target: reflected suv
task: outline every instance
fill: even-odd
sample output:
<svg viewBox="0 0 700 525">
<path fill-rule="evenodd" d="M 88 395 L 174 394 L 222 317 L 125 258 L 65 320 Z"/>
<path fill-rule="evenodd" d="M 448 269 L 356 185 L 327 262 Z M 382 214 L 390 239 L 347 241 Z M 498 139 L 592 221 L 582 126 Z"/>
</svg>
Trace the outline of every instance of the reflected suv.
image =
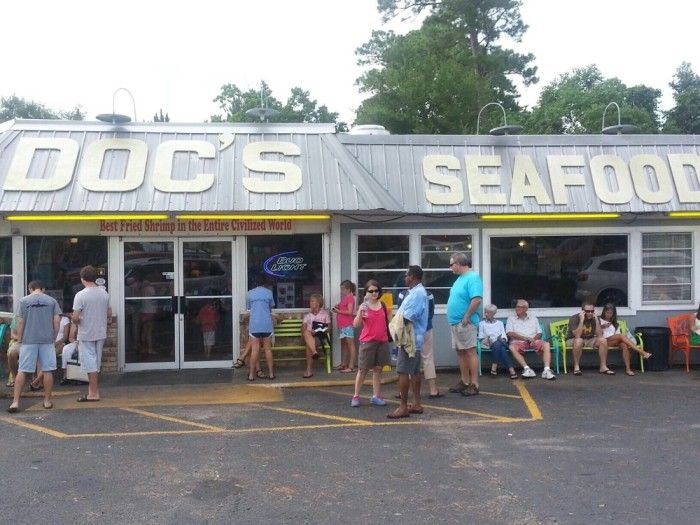
<svg viewBox="0 0 700 525">
<path fill-rule="evenodd" d="M 626 306 L 628 301 L 627 291 L 628 287 L 628 258 L 626 253 L 614 253 L 591 258 L 577 276 L 577 287 L 575 295 L 579 302 L 589 301 L 598 306 L 608 303 L 612 303 L 618 306 Z"/>
</svg>

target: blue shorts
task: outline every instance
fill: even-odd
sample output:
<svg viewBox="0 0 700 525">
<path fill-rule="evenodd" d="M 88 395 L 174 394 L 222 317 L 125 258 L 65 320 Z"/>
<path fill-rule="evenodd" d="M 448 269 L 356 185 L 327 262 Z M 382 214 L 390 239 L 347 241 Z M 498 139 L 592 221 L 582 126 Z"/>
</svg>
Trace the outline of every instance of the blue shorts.
<svg viewBox="0 0 700 525">
<path fill-rule="evenodd" d="M 105 340 L 101 339 L 102 340 L 90 341 L 86 341 L 80 340 L 78 346 L 81 371 L 85 373 L 91 373 L 100 372 L 102 353 Z"/>
<path fill-rule="evenodd" d="M 407 353 L 403 348 L 399 348 L 397 359 L 396 372 L 399 374 L 415 375 L 421 373 L 421 363 L 422 361 L 421 352 L 417 351 L 414 357 L 409 357 Z"/>
<path fill-rule="evenodd" d="M 55 348 L 53 343 L 43 344 L 26 344 L 22 343 L 20 349 L 18 371 L 26 373 L 34 373 L 37 369 L 37 360 L 41 365 L 41 371 L 46 372 L 52 371 L 56 369 L 56 355 Z"/>
<path fill-rule="evenodd" d="M 347 326 L 349 327 L 344 327 L 339 329 L 339 339 L 348 338 L 354 339 L 355 335 L 355 334 L 353 326 Z"/>
</svg>

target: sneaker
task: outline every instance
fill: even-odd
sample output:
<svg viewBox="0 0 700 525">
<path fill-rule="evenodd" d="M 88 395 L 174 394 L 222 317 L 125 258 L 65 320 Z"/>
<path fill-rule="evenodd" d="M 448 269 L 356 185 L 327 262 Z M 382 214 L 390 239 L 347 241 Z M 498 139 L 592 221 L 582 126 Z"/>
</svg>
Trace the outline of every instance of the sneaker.
<svg viewBox="0 0 700 525">
<path fill-rule="evenodd" d="M 454 393 L 461 393 L 467 386 L 460 378 L 457 383 L 453 386 L 449 388 L 449 392 Z"/>
<path fill-rule="evenodd" d="M 541 377 L 544 379 L 549 380 L 554 380 L 557 378 L 556 377 L 550 368 L 545 368 L 542 373 Z"/>
<path fill-rule="evenodd" d="M 384 406 L 386 405 L 386 401 L 380 396 L 372 396 L 370 403 L 374 405 L 380 406 Z"/>
<path fill-rule="evenodd" d="M 537 377 L 535 373 L 531 368 L 527 367 L 525 368 L 524 368 L 522 373 L 521 376 L 523 378 L 532 378 Z"/>
<path fill-rule="evenodd" d="M 360 397 L 358 396 L 353 396 L 351 400 L 351 406 L 354 407 L 359 407 L 360 405 Z"/>
<path fill-rule="evenodd" d="M 474 396 L 479 394 L 479 389 L 476 385 L 472 384 L 468 384 L 461 392 L 461 395 L 466 397 L 470 396 Z"/>
</svg>

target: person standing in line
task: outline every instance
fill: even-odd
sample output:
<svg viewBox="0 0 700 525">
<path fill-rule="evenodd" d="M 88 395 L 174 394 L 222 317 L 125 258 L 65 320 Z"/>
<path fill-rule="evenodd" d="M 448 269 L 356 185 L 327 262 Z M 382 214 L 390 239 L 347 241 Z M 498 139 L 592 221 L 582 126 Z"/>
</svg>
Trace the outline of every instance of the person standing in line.
<svg viewBox="0 0 700 525">
<path fill-rule="evenodd" d="M 402 318 L 404 326 L 409 325 L 413 327 L 414 347 L 413 352 L 409 352 L 403 345 L 399 347 L 396 370 L 399 376 L 400 406 L 393 412 L 386 415 L 390 419 L 407 418 L 411 414 L 423 414 L 420 392 L 421 386 L 421 370 L 422 360 L 421 353 L 428 322 L 428 295 L 422 283 L 423 271 L 421 267 L 416 265 L 410 265 L 405 275 L 405 283 L 408 289 L 395 317 L 393 322 Z M 414 404 L 408 406 L 408 395 L 409 387 L 413 390 Z"/>
<path fill-rule="evenodd" d="M 276 306 L 272 292 L 266 285 L 268 280 L 263 276 L 257 276 L 255 283 L 255 287 L 248 291 L 246 306 L 250 313 L 248 329 L 251 348 L 247 381 L 254 381 L 255 377 L 271 380 L 275 379 L 271 346 L 271 337 L 274 330 L 272 308 Z M 261 344 L 263 348 L 268 369 L 267 377 L 261 372 L 259 355 Z"/>
<path fill-rule="evenodd" d="M 479 395 L 479 381 L 478 358 L 476 351 L 477 335 L 477 327 L 480 320 L 479 309 L 482 303 L 483 289 L 483 284 L 479 275 L 471 269 L 471 261 L 464 253 L 456 252 L 450 258 L 450 268 L 454 274 L 458 276 L 450 291 L 447 306 L 447 318 L 451 328 L 452 344 L 457 353 L 461 379 L 451 388 L 449 392 L 460 393 L 464 396 Z"/>
<path fill-rule="evenodd" d="M 77 336 L 81 371 L 88 375 L 88 393 L 77 398 L 77 402 L 100 402 L 99 381 L 99 374 L 101 366 L 102 351 L 107 335 L 107 326 L 112 322 L 112 313 L 109 303 L 110 297 L 105 288 L 96 284 L 97 272 L 93 266 L 88 265 L 82 268 L 80 272 L 81 282 L 85 288 L 75 295 L 73 307 L 73 321 L 78 325 Z"/>
<path fill-rule="evenodd" d="M 56 357 L 54 342 L 58 333 L 61 310 L 56 300 L 44 293 L 45 287 L 41 281 L 35 280 L 29 283 L 30 294 L 20 299 L 17 317 L 17 342 L 20 343 L 19 366 L 14 386 L 14 395 L 13 402 L 7 410 L 11 413 L 16 413 L 19 408 L 20 397 L 27 375 L 33 373 L 36 369 L 37 359 L 40 363 L 43 377 L 44 391 L 43 408 L 48 409 L 54 408 L 51 399 L 53 384 L 53 372 L 56 368 Z"/>
<path fill-rule="evenodd" d="M 355 353 L 355 344 L 354 340 L 355 336 L 353 322 L 356 310 L 356 300 L 355 298 L 356 286 L 351 280 L 345 280 L 340 283 L 341 300 L 338 304 L 332 307 L 331 311 L 337 315 L 337 324 L 341 346 L 341 363 L 335 369 L 343 373 L 351 373 L 354 371 Z"/>
<path fill-rule="evenodd" d="M 354 393 L 350 403 L 352 407 L 360 407 L 360 392 L 366 376 L 370 368 L 373 369 L 373 395 L 370 400 L 371 405 L 385 406 L 386 402 L 381 394 L 381 376 L 383 367 L 391 363 L 388 328 L 388 313 L 386 308 L 379 298 L 382 292 L 381 288 L 376 280 L 371 279 L 365 283 L 365 300 L 359 308 L 353 322 L 355 328 L 362 328 L 359 338 L 360 344 L 358 358 L 358 371 L 356 376 Z"/>
</svg>

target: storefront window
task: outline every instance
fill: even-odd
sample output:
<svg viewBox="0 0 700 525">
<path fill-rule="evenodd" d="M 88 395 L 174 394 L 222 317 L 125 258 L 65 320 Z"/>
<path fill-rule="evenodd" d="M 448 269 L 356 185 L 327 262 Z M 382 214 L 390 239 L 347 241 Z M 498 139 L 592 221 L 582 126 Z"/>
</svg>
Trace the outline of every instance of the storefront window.
<svg viewBox="0 0 700 525">
<path fill-rule="evenodd" d="M 532 307 L 538 308 L 579 306 L 585 299 L 599 305 L 610 302 L 620 306 L 628 306 L 628 238 L 624 235 L 611 235 L 603 236 L 588 235 L 584 236 L 536 236 L 492 237 L 490 241 L 491 295 L 493 303 L 502 308 L 512 308 L 518 298 L 526 298 Z"/>
<path fill-rule="evenodd" d="M 472 256 L 472 240 L 470 235 L 422 235 L 421 240 L 421 266 L 424 271 L 424 286 L 433 293 L 436 304 L 447 304 L 450 288 L 456 279 L 449 267 L 450 256 L 456 252 L 464 252 L 471 260 Z"/>
<path fill-rule="evenodd" d="M 109 283 L 107 277 L 107 237 L 65 237 L 41 236 L 41 237 L 26 237 L 26 269 L 27 283 L 33 280 L 41 280 L 46 287 L 46 293 L 56 299 L 64 311 L 72 310 L 74 295 L 83 288 L 80 279 L 80 269 L 86 265 L 93 265 L 97 270 L 98 275 L 106 280 L 106 285 L 109 289 Z"/>
<path fill-rule="evenodd" d="M 264 277 L 272 286 L 273 295 L 277 308 L 307 308 L 310 295 L 314 293 L 322 293 L 322 236 L 317 234 L 286 236 L 277 235 L 269 236 L 248 236 L 247 241 L 248 273 L 248 289 L 254 288 L 257 277 Z"/>
<path fill-rule="evenodd" d="M 643 304 L 650 304 L 674 302 L 690 302 L 692 298 L 692 272 L 693 250 L 691 233 L 643 233 L 642 238 L 642 280 Z"/>
<path fill-rule="evenodd" d="M 10 237 L 0 238 L 0 311 L 5 312 L 13 312 L 13 286 L 12 281 L 13 277 L 12 270 L 12 241 Z"/>
<path fill-rule="evenodd" d="M 360 291 L 360 297 L 362 297 L 365 283 L 371 279 L 377 280 L 385 292 L 396 293 L 405 287 L 404 279 L 405 271 L 409 264 L 409 235 L 362 235 L 357 238 L 358 251 L 357 256 L 358 287 Z"/>
</svg>

